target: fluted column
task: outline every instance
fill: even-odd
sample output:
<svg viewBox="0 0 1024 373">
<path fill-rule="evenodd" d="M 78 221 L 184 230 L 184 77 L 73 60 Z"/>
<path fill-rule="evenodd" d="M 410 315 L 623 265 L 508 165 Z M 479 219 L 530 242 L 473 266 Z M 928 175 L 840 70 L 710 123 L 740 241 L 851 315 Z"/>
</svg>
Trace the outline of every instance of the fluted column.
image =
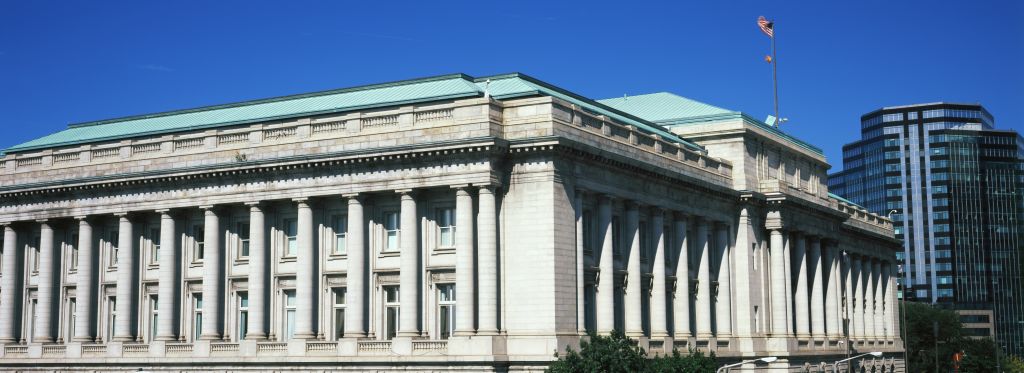
<svg viewBox="0 0 1024 373">
<path fill-rule="evenodd" d="M 771 324 L 772 335 L 778 337 L 791 335 L 790 330 L 791 323 L 787 317 L 789 313 L 788 308 L 791 306 L 786 302 L 787 296 L 786 284 L 787 278 L 785 271 L 787 258 L 784 251 L 784 247 L 783 232 L 778 228 L 770 230 L 770 232 L 771 288 L 772 326 Z"/>
<path fill-rule="evenodd" d="M 872 266 L 872 281 L 874 288 L 873 299 L 874 303 L 872 320 L 874 325 L 874 340 L 882 340 L 885 336 L 884 311 L 883 307 L 884 301 L 884 288 L 885 284 L 882 279 L 881 260 L 874 260 Z"/>
<path fill-rule="evenodd" d="M 483 186 L 478 189 L 477 241 L 478 280 L 478 302 L 479 314 L 477 335 L 498 335 L 498 297 L 499 281 L 497 276 L 498 270 L 497 224 L 497 211 L 494 187 L 490 186 Z"/>
<path fill-rule="evenodd" d="M 810 302 L 811 322 L 811 330 L 812 338 L 819 341 L 823 340 L 825 335 L 824 304 L 824 294 L 823 277 L 824 273 L 822 261 L 821 246 L 820 238 L 812 237 L 810 239 L 809 262 L 810 260 L 809 269 L 812 277 L 811 284 Z"/>
<path fill-rule="evenodd" d="M 113 341 L 134 341 L 132 330 L 133 317 L 131 317 L 134 306 L 134 291 L 135 283 L 133 274 L 135 265 L 134 261 L 135 255 L 133 225 L 127 214 L 119 214 L 119 220 L 118 255 L 116 297 L 117 295 L 116 310 L 118 316 L 115 320 Z"/>
<path fill-rule="evenodd" d="M 264 322 L 267 303 L 266 299 L 267 263 L 265 214 L 258 202 L 246 203 L 249 208 L 249 259 L 248 292 L 249 310 L 246 340 L 262 340 L 267 338 L 267 330 Z M 345 313 L 356 311 L 354 309 L 348 308 Z"/>
<path fill-rule="evenodd" d="M 810 337 L 810 316 L 808 284 L 807 251 L 805 237 L 801 234 L 797 232 L 794 236 L 793 261 L 793 267 L 796 273 L 796 286 L 793 297 L 794 307 L 793 312 L 796 323 L 795 331 L 798 338 L 802 339 L 806 339 Z"/>
<path fill-rule="evenodd" d="M 626 225 L 624 231 L 628 236 L 629 248 L 627 263 L 627 277 L 625 289 L 624 306 L 626 335 L 634 338 L 643 336 L 642 322 L 641 289 L 642 275 L 640 265 L 640 238 L 638 206 L 634 203 L 628 203 L 625 215 Z"/>
<path fill-rule="evenodd" d="M 717 329 L 717 335 L 719 339 L 727 338 L 732 335 L 733 316 L 732 312 L 733 292 L 731 280 L 731 245 L 729 237 L 729 227 L 724 224 L 716 226 L 716 253 L 717 269 L 718 293 L 716 298 L 715 309 Z"/>
<path fill-rule="evenodd" d="M 599 199 L 598 212 L 599 231 L 601 246 L 599 265 L 599 274 L 597 288 L 597 330 L 599 334 L 606 335 L 611 333 L 615 328 L 614 307 L 614 283 L 615 283 L 612 222 L 612 210 L 610 197 L 602 195 Z"/>
<path fill-rule="evenodd" d="M 3 271 L 2 283 L 0 286 L 0 343 L 9 343 L 16 342 L 15 331 L 20 321 L 15 316 L 19 299 L 15 298 L 18 293 L 17 288 L 20 275 L 18 256 L 16 253 L 18 236 L 17 231 L 10 225 L 4 225 L 4 232 Z"/>
<path fill-rule="evenodd" d="M 697 274 L 698 288 L 695 297 L 696 338 L 700 339 L 708 339 L 712 337 L 711 305 L 711 301 L 713 294 L 711 293 L 710 260 L 710 246 L 708 222 L 702 218 L 698 218 L 696 225 L 696 249 L 699 250 L 699 262 L 697 268 Z"/>
<path fill-rule="evenodd" d="M 51 325 L 52 319 L 51 314 L 54 290 L 54 260 L 59 260 L 60 256 L 54 254 L 54 230 L 47 221 L 40 221 L 40 246 L 39 251 L 40 255 L 39 262 L 37 290 L 37 311 L 33 341 L 39 343 L 49 343 L 54 341 L 51 331 Z"/>
<path fill-rule="evenodd" d="M 296 239 L 298 248 L 296 258 L 296 304 L 295 339 L 314 339 L 317 333 L 313 326 L 313 319 L 316 315 L 313 300 L 317 286 L 316 260 L 317 256 L 314 246 L 315 229 L 313 221 L 313 212 L 308 200 L 304 198 L 294 200 L 297 204 L 297 235 Z"/>
<path fill-rule="evenodd" d="M 410 190 L 401 191 L 400 232 L 400 317 L 398 337 L 416 337 L 420 335 L 420 331 L 418 323 L 419 315 L 420 290 L 418 281 L 419 277 L 419 233 L 417 204 Z"/>
<path fill-rule="evenodd" d="M 475 290 L 474 242 L 473 199 L 466 187 L 458 187 L 456 193 L 456 272 L 456 310 L 455 335 L 466 336 L 475 334 L 474 318 L 475 314 L 474 300 Z"/>
<path fill-rule="evenodd" d="M 221 264 L 220 233 L 219 217 L 213 206 L 204 206 L 204 217 L 203 262 L 202 288 L 203 292 L 203 321 L 200 338 L 202 340 L 219 340 L 222 336 L 220 325 L 221 315 L 221 295 L 220 295 L 223 265 Z M 122 304 L 119 299 L 118 305 Z"/>
<path fill-rule="evenodd" d="M 576 257 L 576 288 L 577 332 L 581 335 L 586 335 L 585 318 L 585 270 L 584 265 L 585 239 L 584 235 L 585 229 L 584 225 L 583 212 L 584 205 L 583 201 L 584 191 L 577 189 L 574 192 L 575 231 L 576 243 L 575 253 Z"/>
<path fill-rule="evenodd" d="M 667 326 L 666 284 L 665 267 L 665 250 L 666 240 L 664 226 L 664 211 L 655 207 L 652 212 L 651 221 L 652 236 L 654 240 L 654 251 L 652 261 L 652 276 L 653 280 L 650 298 L 650 329 L 652 338 L 664 338 L 669 336 Z"/>
<path fill-rule="evenodd" d="M 92 324 L 94 317 L 92 302 L 95 296 L 93 284 L 95 257 L 93 243 L 93 230 L 91 224 L 85 216 L 75 218 L 78 220 L 78 263 L 76 277 L 76 315 L 74 336 L 72 340 L 80 343 L 94 341 Z"/>
<path fill-rule="evenodd" d="M 850 334 L 856 339 L 860 340 L 864 338 L 864 289 L 862 257 L 855 255 L 852 259 L 852 268 L 853 298 L 852 333 Z"/>
<path fill-rule="evenodd" d="M 887 333 L 887 337 L 891 340 L 899 339 L 901 336 L 899 329 L 899 324 L 897 318 L 899 314 L 897 306 L 896 290 L 897 282 L 896 273 L 894 272 L 892 263 L 887 261 L 883 267 L 883 273 L 886 275 L 885 280 L 887 285 L 885 295 L 885 320 Z"/>
<path fill-rule="evenodd" d="M 842 334 L 841 327 L 841 315 L 839 303 L 840 286 L 839 275 L 839 255 L 838 248 L 834 243 L 830 242 L 826 245 L 823 241 L 824 264 L 827 281 L 825 287 L 825 312 L 826 332 L 829 340 L 838 340 Z"/>
<path fill-rule="evenodd" d="M 864 305 L 863 312 L 864 338 L 868 340 L 873 340 L 876 335 L 874 319 L 874 309 L 875 275 L 873 272 L 873 258 L 866 258 L 862 265 L 862 278 L 864 282 Z"/>
<path fill-rule="evenodd" d="M 363 203 L 359 195 L 346 195 L 348 208 L 347 219 L 346 247 L 347 251 L 346 300 L 346 314 L 345 337 L 366 338 L 367 332 L 365 325 L 365 314 L 367 298 L 366 289 L 366 242 L 365 238 L 366 226 Z"/>
<path fill-rule="evenodd" d="M 174 330 L 175 321 L 179 320 L 176 314 L 176 297 L 178 284 L 176 262 L 177 255 L 176 234 L 176 223 L 169 210 L 158 210 L 160 217 L 160 244 L 158 290 L 158 306 L 160 313 L 155 340 L 172 341 L 177 339 Z"/>
<path fill-rule="evenodd" d="M 674 335 L 675 340 L 684 340 L 691 336 L 690 317 L 690 300 L 691 296 L 690 289 L 689 252 L 688 222 L 686 216 L 680 215 L 675 219 L 673 227 L 674 238 L 672 242 L 672 250 L 675 254 L 675 269 L 676 285 L 674 289 L 673 305 Z"/>
</svg>

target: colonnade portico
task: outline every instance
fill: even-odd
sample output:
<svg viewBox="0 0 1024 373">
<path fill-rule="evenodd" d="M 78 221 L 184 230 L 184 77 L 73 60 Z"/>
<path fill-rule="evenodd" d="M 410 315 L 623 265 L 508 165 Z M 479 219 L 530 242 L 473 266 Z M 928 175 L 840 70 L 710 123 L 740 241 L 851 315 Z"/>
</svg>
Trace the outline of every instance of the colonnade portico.
<svg viewBox="0 0 1024 373">
<path fill-rule="evenodd" d="M 120 355 L 121 345 L 138 342 L 201 343 L 326 340 L 326 319 L 314 298 L 324 286 L 322 261 L 332 241 L 322 237 L 326 223 L 316 204 L 335 198 L 344 201 L 346 218 L 344 243 L 346 247 L 344 338 L 388 339 L 382 306 L 369 303 L 379 289 L 372 282 L 366 256 L 393 255 L 400 261 L 398 267 L 375 269 L 399 273 L 400 315 L 396 336 L 417 339 L 437 338 L 439 334 L 424 329 L 440 327 L 432 320 L 424 320 L 429 305 L 419 288 L 425 269 L 419 259 L 422 239 L 434 237 L 423 232 L 420 219 L 433 218 L 417 207 L 417 196 L 439 189 L 400 190 L 394 194 L 370 192 L 275 201 L 209 205 L 168 209 L 127 211 L 108 216 L 83 216 L 4 224 L 4 275 L 30 269 L 19 268 L 24 249 L 36 245 L 41 256 L 35 288 L 37 303 L 24 311 L 15 300 L 22 285 L 14 275 L 3 276 L 0 324 L 0 343 L 25 342 L 28 332 L 34 345 L 64 341 L 56 336 L 72 335 L 66 342 L 78 345 L 107 344 Z M 497 211 L 493 187 L 466 185 L 448 188 L 454 202 L 453 241 L 455 284 L 454 338 L 499 334 L 497 258 Z M 59 318 L 49 310 L 64 308 L 50 305 L 58 297 L 54 290 L 53 264 L 70 256 L 54 254 L 54 223 L 77 236 L 77 242 L 62 241 L 63 246 L 77 245 L 76 281 L 68 287 L 74 290 L 73 330 L 65 331 L 53 326 Z M 368 224 L 379 224 L 383 218 L 364 214 L 366 201 L 387 201 L 399 199 L 398 251 L 389 251 L 386 236 L 367 240 Z M 225 281 L 240 282 L 224 271 L 238 256 L 239 231 L 245 225 L 245 259 L 250 268 L 243 280 L 245 328 L 227 324 L 232 320 L 240 325 L 238 305 L 225 304 L 231 290 Z M 281 319 L 271 305 L 291 307 L 291 299 L 269 299 L 274 282 L 282 277 L 294 279 L 294 321 Z M 294 237 L 278 220 L 268 225 L 266 206 L 294 206 Z M 157 292 L 149 296 L 142 295 L 144 283 L 137 273 L 147 267 L 158 269 Z M 180 229 L 189 214 L 202 214 L 201 232 Z M 248 221 L 229 227 L 224 221 L 233 217 L 229 211 L 245 207 Z M 96 266 L 117 275 L 114 283 L 97 283 Z M 267 260 L 294 264 L 293 271 L 267 272 L 274 266 Z M 182 279 L 184 267 L 202 268 L 200 278 Z M 117 252 L 111 259 L 93 250 L 96 242 Z M 116 238 L 116 245 L 93 231 L 97 223 Z M 148 331 L 142 329 L 148 312 L 160 312 Z M 29 317 L 36 321 L 18 337 L 17 328 Z M 286 234 L 286 242 L 269 251 L 270 241 Z M 157 221 L 155 235 L 137 230 Z M 97 289 L 113 288 L 115 296 L 102 297 Z M 295 249 L 293 259 L 282 258 L 282 250 L 290 250 Z M 23 244 L 32 235 L 39 235 L 38 244 Z M 143 263 L 142 253 L 152 249 L 153 256 Z M 201 312 L 202 323 L 186 320 Z M 190 291 L 189 283 L 199 284 L 199 292 Z M 151 309 L 145 302 L 155 298 Z M 101 305 L 109 299 L 111 307 Z M 225 314 L 234 311 L 234 319 Z"/>
</svg>

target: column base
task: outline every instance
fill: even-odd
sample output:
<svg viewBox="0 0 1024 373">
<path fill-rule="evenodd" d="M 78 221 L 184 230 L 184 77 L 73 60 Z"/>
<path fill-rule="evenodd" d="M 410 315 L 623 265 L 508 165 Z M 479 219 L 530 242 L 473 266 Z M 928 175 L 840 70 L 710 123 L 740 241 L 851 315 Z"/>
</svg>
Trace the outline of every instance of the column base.
<svg viewBox="0 0 1024 373">
<path fill-rule="evenodd" d="M 54 339 L 51 337 L 34 337 L 33 339 L 33 343 L 41 344 L 45 344 L 54 343 Z"/>
<path fill-rule="evenodd" d="M 245 339 L 243 340 L 250 341 L 263 341 L 267 340 L 267 335 L 263 333 L 247 333 Z"/>
<path fill-rule="evenodd" d="M 396 337 L 409 338 L 417 338 L 421 336 L 420 332 L 416 331 L 398 331 L 400 332 L 396 333 Z"/>
<path fill-rule="evenodd" d="M 121 335 L 123 336 L 115 336 L 110 340 L 113 342 L 134 342 L 136 337 L 132 336 L 125 336 Z"/>
<path fill-rule="evenodd" d="M 159 335 L 155 337 L 154 336 L 154 341 L 165 341 L 163 342 L 172 341 L 177 341 L 177 337 L 172 335 Z"/>
<path fill-rule="evenodd" d="M 292 340 L 312 340 L 316 339 L 316 334 L 312 333 L 297 333 L 293 336 Z"/>
<path fill-rule="evenodd" d="M 212 334 L 202 333 L 199 338 L 199 340 L 204 341 L 217 341 L 221 340 L 221 336 L 218 334 Z M 117 340 L 116 338 L 115 336 L 115 340 Z"/>
</svg>

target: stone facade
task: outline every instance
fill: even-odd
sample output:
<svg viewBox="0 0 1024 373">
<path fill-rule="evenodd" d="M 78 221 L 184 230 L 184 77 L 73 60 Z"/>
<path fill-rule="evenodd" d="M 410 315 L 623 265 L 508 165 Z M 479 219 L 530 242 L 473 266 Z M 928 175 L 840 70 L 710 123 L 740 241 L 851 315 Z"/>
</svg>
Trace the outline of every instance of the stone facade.
<svg viewBox="0 0 1024 373">
<path fill-rule="evenodd" d="M 670 128 L 701 148 L 629 124 L 635 116 L 594 114 L 603 105 L 572 95 L 544 93 L 501 98 L 484 89 L 480 95 L 292 117 L 6 153 L 0 175 L 0 222 L 4 227 L 0 290 L 0 367 L 22 371 L 213 370 L 462 370 L 541 371 L 555 351 L 578 345 L 585 334 L 622 330 L 652 354 L 688 347 L 714 351 L 726 362 L 754 356 L 780 356 L 772 366 L 748 364 L 747 369 L 783 370 L 843 358 L 851 350 L 887 352 L 884 359 L 864 363 L 897 367 L 902 346 L 896 302 L 892 222 L 827 195 L 824 158 L 743 119 Z M 521 79 L 553 91 L 558 88 L 515 74 L 492 79 Z M 770 152 L 784 155 L 785 162 L 768 162 Z"/>
</svg>

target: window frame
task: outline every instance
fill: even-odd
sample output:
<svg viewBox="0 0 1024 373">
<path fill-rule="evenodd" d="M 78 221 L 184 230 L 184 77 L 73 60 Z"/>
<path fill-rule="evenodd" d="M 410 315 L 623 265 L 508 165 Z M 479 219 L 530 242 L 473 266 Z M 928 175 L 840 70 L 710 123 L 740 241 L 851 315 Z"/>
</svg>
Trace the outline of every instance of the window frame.
<svg viewBox="0 0 1024 373">
<path fill-rule="evenodd" d="M 330 216 L 331 227 L 330 225 L 331 235 L 335 236 L 331 244 L 330 254 L 336 256 L 347 256 L 348 219 L 347 214 L 334 214 Z"/>
<path fill-rule="evenodd" d="M 438 249 L 455 249 L 457 242 L 457 219 L 456 210 L 453 206 L 446 205 L 435 208 L 434 215 L 434 221 L 437 228 L 437 237 L 436 244 Z"/>
<path fill-rule="evenodd" d="M 454 283 L 440 283 L 436 285 L 436 320 L 435 322 L 437 334 L 437 338 L 441 340 L 447 340 L 453 336 L 456 326 L 456 305 L 457 295 Z M 443 311 L 447 308 L 447 312 Z M 445 296 L 446 292 L 448 296 Z"/>
<path fill-rule="evenodd" d="M 396 252 L 400 251 L 401 245 L 401 220 L 399 211 L 395 210 L 384 210 L 382 213 L 382 224 L 383 236 L 381 252 Z M 392 241 L 391 237 L 395 238 Z M 395 245 L 392 247 L 392 242 Z"/>
<path fill-rule="evenodd" d="M 347 287 L 336 287 L 331 288 L 332 300 L 332 310 L 331 317 L 332 322 L 331 327 L 333 340 L 339 340 L 345 336 L 346 325 L 345 325 L 347 298 Z M 338 301 L 339 293 L 341 297 L 341 302 Z"/>
</svg>

